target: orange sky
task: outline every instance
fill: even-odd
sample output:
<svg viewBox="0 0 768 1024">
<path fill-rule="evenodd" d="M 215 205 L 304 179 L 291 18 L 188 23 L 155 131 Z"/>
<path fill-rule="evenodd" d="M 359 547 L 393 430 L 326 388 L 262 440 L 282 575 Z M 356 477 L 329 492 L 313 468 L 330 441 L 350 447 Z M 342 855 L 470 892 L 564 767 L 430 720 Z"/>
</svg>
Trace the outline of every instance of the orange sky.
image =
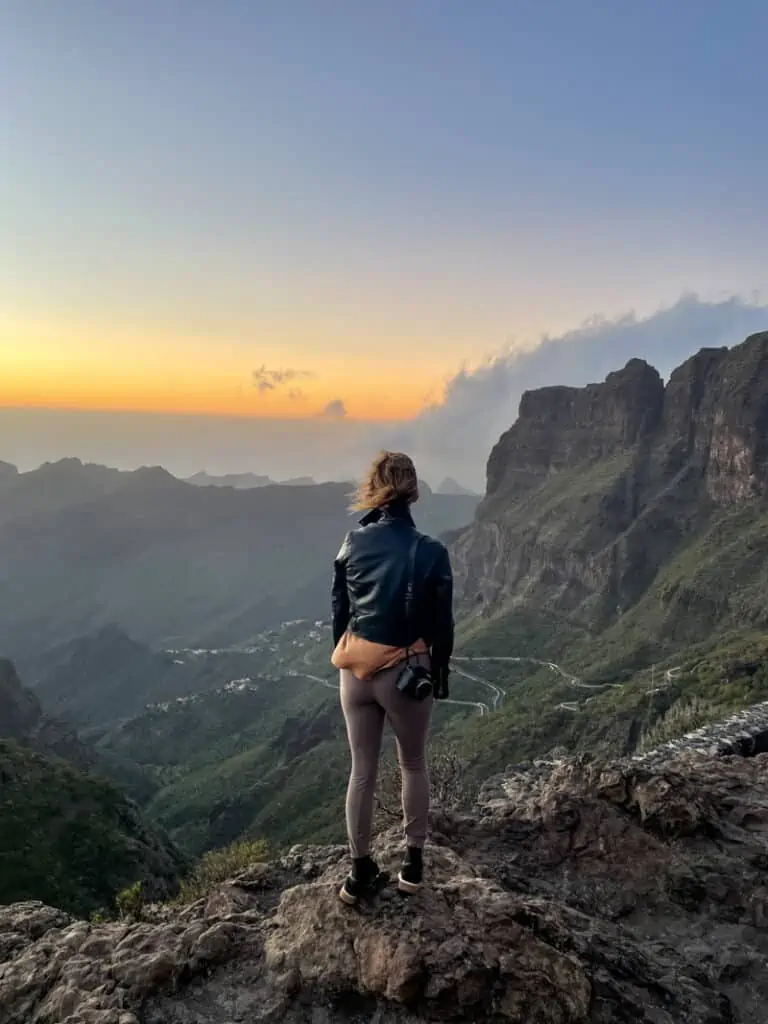
<svg viewBox="0 0 768 1024">
<path fill-rule="evenodd" d="M 427 398 L 439 395 L 443 384 L 440 374 L 417 362 L 404 374 L 402 359 L 361 354 L 357 357 L 324 355 L 315 362 L 305 353 L 291 352 L 291 345 L 246 348 L 215 341 L 204 346 L 166 337 L 153 341 L 112 331 L 108 341 L 93 339 L 60 325 L 0 324 L 0 405 L 163 412 L 179 412 L 216 415 L 297 418 L 318 416 L 329 404 L 341 401 L 348 417 L 368 420 L 409 418 L 417 413 Z M 259 380 L 269 385 L 259 389 Z"/>
</svg>

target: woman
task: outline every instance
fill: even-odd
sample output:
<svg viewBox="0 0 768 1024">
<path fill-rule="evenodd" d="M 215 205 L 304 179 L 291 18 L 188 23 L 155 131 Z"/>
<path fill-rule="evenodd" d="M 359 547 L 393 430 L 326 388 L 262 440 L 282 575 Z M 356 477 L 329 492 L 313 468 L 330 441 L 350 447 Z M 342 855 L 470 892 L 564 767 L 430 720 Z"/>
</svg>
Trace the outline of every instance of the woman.
<svg viewBox="0 0 768 1024">
<path fill-rule="evenodd" d="M 346 820 L 353 868 L 339 894 L 342 901 L 353 905 L 388 881 L 370 855 L 374 794 L 384 723 L 388 719 L 395 734 L 401 775 L 406 851 L 398 879 L 399 890 L 414 894 L 423 882 L 422 852 L 426 837 L 430 794 L 425 751 L 433 698 L 447 698 L 449 663 L 453 648 L 452 573 L 448 554 L 443 544 L 417 531 L 409 508 L 419 498 L 417 474 L 409 456 L 385 451 L 376 458 L 356 494 L 353 509 L 366 512 L 358 527 L 348 534 L 334 563 L 333 604 L 334 666 L 340 669 L 340 689 L 352 760 L 346 803 Z"/>
</svg>

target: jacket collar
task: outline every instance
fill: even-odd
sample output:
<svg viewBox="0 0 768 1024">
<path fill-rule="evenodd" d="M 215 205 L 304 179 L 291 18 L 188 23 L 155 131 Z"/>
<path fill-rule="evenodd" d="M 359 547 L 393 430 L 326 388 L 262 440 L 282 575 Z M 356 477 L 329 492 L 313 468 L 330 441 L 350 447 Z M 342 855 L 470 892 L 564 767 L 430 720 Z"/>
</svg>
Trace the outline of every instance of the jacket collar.
<svg viewBox="0 0 768 1024">
<path fill-rule="evenodd" d="M 385 506 L 371 510 L 359 520 L 361 526 L 366 526 L 381 521 L 403 521 L 407 523 L 411 526 L 415 526 L 410 510 L 409 502 L 401 500 L 396 500 Z"/>
</svg>

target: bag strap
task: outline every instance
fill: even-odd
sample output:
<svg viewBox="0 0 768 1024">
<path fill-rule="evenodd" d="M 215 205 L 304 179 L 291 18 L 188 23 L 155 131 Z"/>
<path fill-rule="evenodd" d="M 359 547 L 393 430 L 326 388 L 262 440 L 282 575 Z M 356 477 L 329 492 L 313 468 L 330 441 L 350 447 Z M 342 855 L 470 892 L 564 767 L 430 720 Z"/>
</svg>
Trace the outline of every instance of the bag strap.
<svg viewBox="0 0 768 1024">
<path fill-rule="evenodd" d="M 413 540 L 409 550 L 407 571 L 405 593 L 405 614 L 406 626 L 408 627 L 412 624 L 415 583 L 417 551 L 421 540 L 421 535 L 417 533 Z"/>
</svg>

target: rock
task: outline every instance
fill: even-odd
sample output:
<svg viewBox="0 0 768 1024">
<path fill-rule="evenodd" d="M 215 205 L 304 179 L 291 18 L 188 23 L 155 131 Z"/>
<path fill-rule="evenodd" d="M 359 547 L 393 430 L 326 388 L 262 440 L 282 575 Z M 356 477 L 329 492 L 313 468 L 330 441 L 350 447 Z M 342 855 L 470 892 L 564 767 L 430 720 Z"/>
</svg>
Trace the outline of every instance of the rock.
<svg viewBox="0 0 768 1024">
<path fill-rule="evenodd" d="M 391 896 L 354 911 L 338 902 L 337 890 L 348 867 L 342 847 L 297 847 L 273 864 L 255 866 L 189 907 L 149 907 L 147 922 L 89 925 L 36 902 L 0 907 L 0 1024 L 375 1024 L 417 1024 L 428 1021 L 516 1022 L 520 1024 L 740 1024 L 762 1019 L 767 980 L 768 916 L 768 756 L 710 758 L 685 748 L 667 761 L 596 764 L 564 757 L 529 767 L 518 765 L 486 785 L 472 814 L 436 810 L 428 859 L 429 885 L 414 899 Z M 380 836 L 375 853 L 383 865 L 394 869 L 400 858 L 400 837 L 394 831 Z"/>
<path fill-rule="evenodd" d="M 672 373 L 666 388 L 656 370 L 637 358 L 599 384 L 582 387 L 549 387 L 523 394 L 516 423 L 499 439 L 488 459 L 486 493 L 472 525 L 451 546 L 456 592 L 465 614 L 489 615 L 516 604 L 569 614 L 599 630 L 634 605 L 655 581 L 658 573 L 703 527 L 724 510 L 768 495 L 768 447 L 765 443 L 765 425 L 768 420 L 768 335 L 765 331 L 730 349 L 704 349 Z M 661 596 L 676 609 L 665 626 L 672 636 L 699 640 L 723 624 L 735 586 L 729 561 L 721 586 L 678 586 Z M 734 611 L 734 624 L 743 624 Z"/>
</svg>

